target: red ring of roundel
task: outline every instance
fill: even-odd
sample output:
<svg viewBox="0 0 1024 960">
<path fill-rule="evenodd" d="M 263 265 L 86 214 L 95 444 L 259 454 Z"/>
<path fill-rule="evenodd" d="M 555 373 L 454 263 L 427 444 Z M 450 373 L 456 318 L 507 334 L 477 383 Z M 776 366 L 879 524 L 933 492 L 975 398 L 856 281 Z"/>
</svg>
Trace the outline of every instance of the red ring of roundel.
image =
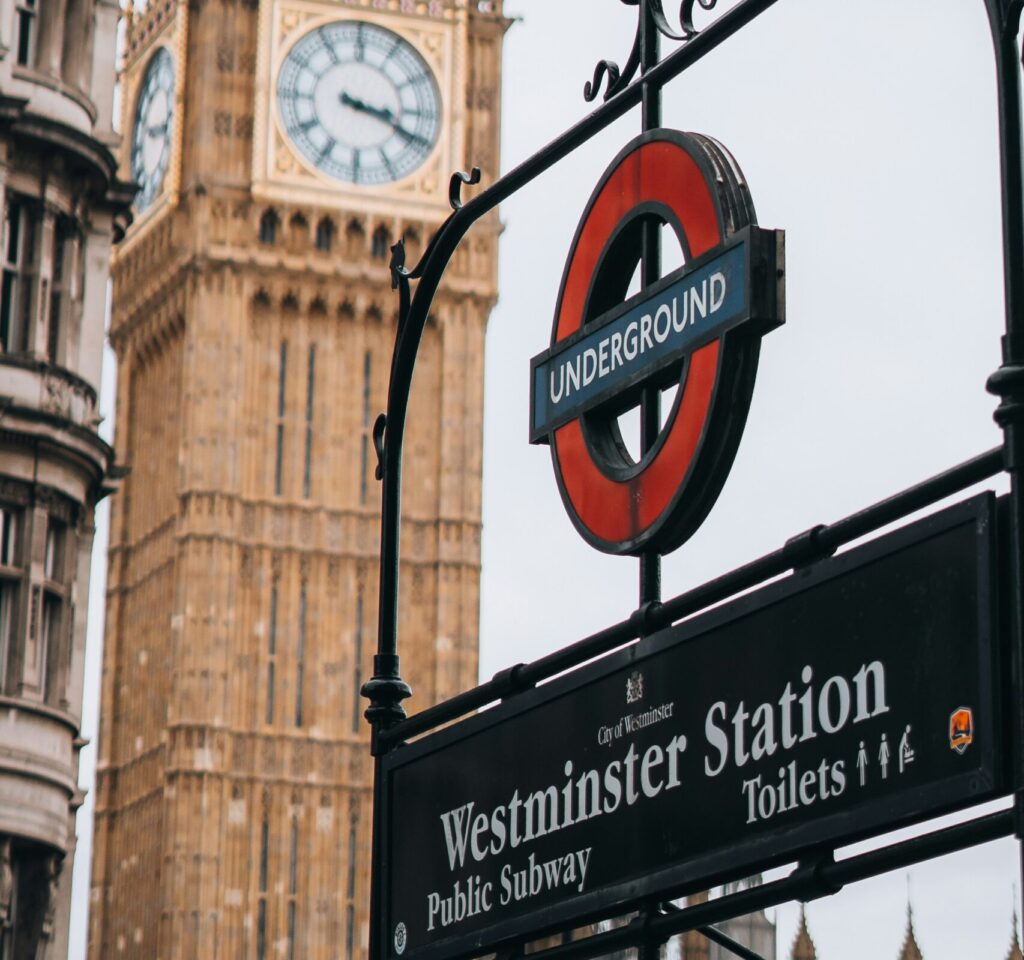
<svg viewBox="0 0 1024 960">
<path fill-rule="evenodd" d="M 721 346 L 720 338 L 698 349 L 691 355 L 676 412 L 654 458 L 638 472 L 626 480 L 612 479 L 597 466 L 587 445 L 579 418 L 557 428 L 552 439 L 552 455 L 566 506 L 583 535 L 597 547 L 620 553 L 651 533 L 671 509 L 699 453 L 712 402 Z M 554 343 L 563 340 L 581 328 L 586 300 L 602 251 L 620 223 L 641 203 L 658 202 L 673 210 L 686 236 L 691 257 L 697 257 L 723 242 L 722 227 L 713 189 L 694 157 L 680 144 L 672 140 L 645 140 L 621 158 L 591 202 L 570 255 L 557 310 Z"/>
</svg>

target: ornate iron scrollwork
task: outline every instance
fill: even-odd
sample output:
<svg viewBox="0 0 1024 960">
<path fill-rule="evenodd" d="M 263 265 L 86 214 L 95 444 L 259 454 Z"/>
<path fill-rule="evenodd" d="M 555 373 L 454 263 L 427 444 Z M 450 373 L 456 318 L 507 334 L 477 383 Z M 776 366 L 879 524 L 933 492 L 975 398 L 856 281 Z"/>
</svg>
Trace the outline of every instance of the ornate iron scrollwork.
<svg viewBox="0 0 1024 960">
<path fill-rule="evenodd" d="M 372 431 L 372 439 L 377 459 L 375 471 L 375 479 L 379 481 L 383 480 L 384 470 L 384 449 L 387 418 L 385 413 L 381 413 L 375 420 Z"/>
<path fill-rule="evenodd" d="M 457 171 L 451 175 L 449 186 L 449 203 L 453 211 L 457 211 L 462 207 L 461 190 L 463 185 L 474 185 L 479 183 L 481 179 L 481 172 L 480 168 L 473 166 L 469 174 L 462 171 Z"/>
<path fill-rule="evenodd" d="M 609 60 L 602 60 L 595 66 L 593 79 L 584 84 L 584 99 L 589 102 L 594 101 L 605 83 L 606 87 L 603 99 L 608 100 L 627 87 L 632 81 L 641 65 L 641 37 L 643 16 L 649 15 L 656 30 L 667 39 L 686 43 L 701 32 L 694 24 L 694 12 L 697 6 L 709 11 L 716 6 L 718 0 L 682 0 L 679 11 L 679 27 L 674 29 L 665 13 L 662 0 L 619 0 L 625 5 L 638 7 L 637 28 L 632 47 L 624 68 L 620 68 L 616 62 Z"/>
</svg>

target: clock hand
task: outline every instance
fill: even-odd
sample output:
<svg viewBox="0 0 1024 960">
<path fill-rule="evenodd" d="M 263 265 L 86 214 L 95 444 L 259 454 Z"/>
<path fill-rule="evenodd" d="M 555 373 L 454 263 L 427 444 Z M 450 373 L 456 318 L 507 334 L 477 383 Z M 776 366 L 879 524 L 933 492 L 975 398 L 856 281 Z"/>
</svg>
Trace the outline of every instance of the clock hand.
<svg viewBox="0 0 1024 960">
<path fill-rule="evenodd" d="M 342 91 L 340 95 L 340 100 L 342 104 L 348 106 L 357 111 L 365 113 L 378 120 L 392 125 L 396 122 L 390 108 L 385 107 L 381 108 L 374 107 L 357 98 L 350 96 L 346 91 Z"/>
<path fill-rule="evenodd" d="M 391 125 L 396 133 L 410 143 L 419 143 L 425 146 L 430 146 L 429 142 L 426 138 L 399 125 L 397 121 L 392 121 Z"/>
<path fill-rule="evenodd" d="M 389 108 L 376 108 L 350 95 L 345 91 L 341 91 L 340 98 L 342 104 L 369 115 L 388 124 L 396 133 L 410 143 L 418 143 L 426 146 L 430 145 L 428 140 L 421 135 L 409 130 L 402 126 Z"/>
</svg>

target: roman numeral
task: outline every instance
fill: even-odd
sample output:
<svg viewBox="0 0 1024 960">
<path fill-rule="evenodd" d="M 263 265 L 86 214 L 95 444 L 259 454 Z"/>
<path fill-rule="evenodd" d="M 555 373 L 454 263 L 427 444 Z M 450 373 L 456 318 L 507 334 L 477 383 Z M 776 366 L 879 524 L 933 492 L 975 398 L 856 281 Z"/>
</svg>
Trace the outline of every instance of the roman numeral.
<svg viewBox="0 0 1024 960">
<path fill-rule="evenodd" d="M 336 64 L 340 62 L 339 57 L 331 40 L 323 29 L 317 31 L 317 37 L 333 63 Z"/>
</svg>

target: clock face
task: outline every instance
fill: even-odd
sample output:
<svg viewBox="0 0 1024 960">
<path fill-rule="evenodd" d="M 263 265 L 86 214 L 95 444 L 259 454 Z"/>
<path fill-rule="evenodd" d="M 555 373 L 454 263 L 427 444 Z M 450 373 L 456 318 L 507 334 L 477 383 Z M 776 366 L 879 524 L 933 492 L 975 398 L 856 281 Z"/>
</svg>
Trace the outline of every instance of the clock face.
<svg viewBox="0 0 1024 960">
<path fill-rule="evenodd" d="M 397 34 L 376 25 L 357 21 L 328 23 L 304 35 L 291 49 L 281 67 L 277 82 L 277 108 L 281 123 L 298 152 L 319 171 L 341 181 L 363 185 L 391 183 L 412 173 L 426 160 L 437 142 L 441 122 L 438 88 L 432 72 L 418 52 Z"/>
<path fill-rule="evenodd" d="M 162 184 L 170 156 L 174 115 L 174 65 L 170 53 L 162 46 L 151 59 L 144 76 L 137 104 L 131 144 L 131 178 L 141 186 L 135 200 L 135 207 L 140 212 L 146 209 L 155 198 Z"/>
</svg>

